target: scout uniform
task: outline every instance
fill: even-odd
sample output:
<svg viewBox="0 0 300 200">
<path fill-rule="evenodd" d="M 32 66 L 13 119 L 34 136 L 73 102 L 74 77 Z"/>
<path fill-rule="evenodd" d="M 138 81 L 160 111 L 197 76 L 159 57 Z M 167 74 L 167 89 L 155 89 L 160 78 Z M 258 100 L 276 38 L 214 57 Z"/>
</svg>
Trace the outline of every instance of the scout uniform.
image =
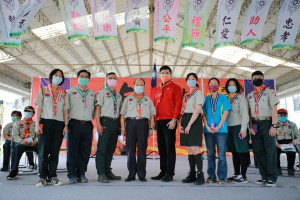
<svg viewBox="0 0 300 200">
<path fill-rule="evenodd" d="M 115 91 L 111 91 L 109 88 L 105 88 L 98 91 L 96 101 L 96 105 L 100 106 L 100 121 L 103 128 L 103 132 L 101 136 L 100 134 L 97 146 L 96 159 L 96 166 L 98 175 L 106 174 L 108 177 L 111 173 L 111 164 L 113 156 L 116 146 L 118 137 L 119 127 L 119 120 L 118 120 L 120 113 L 122 102 L 122 98 L 120 94 Z"/>
<path fill-rule="evenodd" d="M 67 160 L 67 164 L 68 176 L 71 180 L 71 178 L 79 178 L 84 175 L 87 170 L 87 166 L 89 161 L 91 151 L 93 134 L 93 127 L 92 120 L 94 119 L 95 93 L 91 90 L 87 88 L 86 91 L 81 91 L 78 85 L 67 90 L 65 109 L 69 109 L 69 120 L 70 118 L 69 126 Z"/>
<path fill-rule="evenodd" d="M 137 98 L 134 93 L 126 97 L 123 104 L 122 108 L 121 113 L 125 117 L 126 121 L 126 147 L 128 154 L 127 166 L 129 171 L 129 178 L 135 178 L 136 172 L 140 179 L 145 178 L 146 174 L 146 158 L 147 142 L 149 130 L 149 121 L 151 117 L 156 115 L 154 104 L 150 98 L 144 94 L 141 100 Z M 138 148 L 138 152 L 137 161 L 136 160 L 136 143 Z"/>
<path fill-rule="evenodd" d="M 63 110 L 66 110 L 65 105 L 65 91 L 58 87 L 55 95 L 53 92 L 52 86 L 50 83 L 49 85 L 40 89 L 38 93 L 34 102 L 35 105 L 42 107 L 40 122 L 40 126 L 42 127 L 42 134 L 38 135 L 39 141 L 38 150 L 39 148 L 39 174 L 40 178 L 49 179 L 57 177 L 56 171 L 59 160 L 59 153 L 62 141 L 64 136 L 63 135 L 64 123 Z"/>
<path fill-rule="evenodd" d="M 256 133 L 255 135 L 252 135 L 252 142 L 254 154 L 259 166 L 259 170 L 263 180 L 276 182 L 277 178 L 276 161 L 276 149 L 275 138 L 269 136 L 269 132 L 272 125 L 272 106 L 278 104 L 279 100 L 274 90 L 266 86 L 263 90 L 256 95 L 254 91 L 250 92 L 247 97 L 248 102 L 250 109 L 252 121 L 252 125 L 253 129 Z"/>
</svg>

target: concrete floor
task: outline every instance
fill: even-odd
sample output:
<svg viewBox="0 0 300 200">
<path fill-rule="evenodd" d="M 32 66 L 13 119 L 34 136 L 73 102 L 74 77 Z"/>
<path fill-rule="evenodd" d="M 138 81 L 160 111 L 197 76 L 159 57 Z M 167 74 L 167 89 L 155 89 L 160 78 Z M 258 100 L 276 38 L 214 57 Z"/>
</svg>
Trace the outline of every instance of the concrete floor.
<svg viewBox="0 0 300 200">
<path fill-rule="evenodd" d="M 42 188 L 34 187 L 39 177 L 36 175 L 19 175 L 17 180 L 6 181 L 7 172 L 0 172 L 0 200 L 21 199 L 28 199 L 33 200 L 38 199 L 49 200 L 62 199 L 67 200 L 72 199 L 76 200 L 103 199 L 109 200 L 122 199 L 122 200 L 131 199 L 141 200 L 148 199 L 158 200 L 197 199 L 208 200 L 220 199 L 224 200 L 261 199 L 284 200 L 300 200 L 300 183 L 299 172 L 297 172 L 295 177 L 287 177 L 287 170 L 283 170 L 284 176 L 279 177 L 276 188 L 268 188 L 264 186 L 255 185 L 254 181 L 260 178 L 257 168 L 251 167 L 248 170 L 248 177 L 249 183 L 238 185 L 232 183 L 228 183 L 224 185 L 216 184 L 206 184 L 199 187 L 192 184 L 182 184 L 181 181 L 186 175 L 188 171 L 188 164 L 187 157 L 178 155 L 176 163 L 176 174 L 173 182 L 168 183 L 164 183 L 160 181 L 152 181 L 150 177 L 159 173 L 159 160 L 148 160 L 147 167 L 147 177 L 148 181 L 144 183 L 137 181 L 127 183 L 123 181 L 128 175 L 126 164 L 126 156 L 115 156 L 112 166 L 113 172 L 117 175 L 122 175 L 122 181 L 112 181 L 107 184 L 102 184 L 97 182 L 97 176 L 95 166 L 95 159 L 91 157 L 86 176 L 90 182 L 86 184 L 68 184 L 68 179 L 65 171 L 58 174 L 59 179 L 64 182 L 64 186 L 46 186 Z M 233 169 L 230 155 L 228 158 L 228 176 L 233 175 Z M 59 168 L 65 167 L 66 156 L 61 154 Z M 286 157 L 283 154 L 282 159 L 283 167 L 286 162 Z M 204 161 L 204 170 L 206 171 L 207 161 Z M 253 164 L 253 157 L 251 157 L 252 161 Z M 205 172 L 205 179 L 207 175 Z"/>
</svg>

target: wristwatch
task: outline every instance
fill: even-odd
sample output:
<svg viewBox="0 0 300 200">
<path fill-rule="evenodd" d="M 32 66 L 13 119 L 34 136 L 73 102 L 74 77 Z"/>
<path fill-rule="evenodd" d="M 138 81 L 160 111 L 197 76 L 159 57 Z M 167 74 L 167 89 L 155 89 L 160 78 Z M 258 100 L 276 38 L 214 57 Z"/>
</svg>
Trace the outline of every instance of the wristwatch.
<svg viewBox="0 0 300 200">
<path fill-rule="evenodd" d="M 274 128 L 277 128 L 277 125 L 276 124 L 272 124 L 273 129 Z"/>
<path fill-rule="evenodd" d="M 153 128 L 149 128 L 149 130 L 155 130 Z"/>
<path fill-rule="evenodd" d="M 173 120 L 176 124 L 177 120 L 178 119 L 172 119 L 172 122 Z"/>
</svg>

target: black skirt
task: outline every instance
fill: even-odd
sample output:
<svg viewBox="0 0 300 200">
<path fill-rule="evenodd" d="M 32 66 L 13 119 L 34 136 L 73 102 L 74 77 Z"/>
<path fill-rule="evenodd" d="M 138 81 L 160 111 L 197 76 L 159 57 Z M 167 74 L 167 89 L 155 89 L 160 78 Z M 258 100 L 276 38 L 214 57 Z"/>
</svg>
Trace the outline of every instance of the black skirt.
<svg viewBox="0 0 300 200">
<path fill-rule="evenodd" d="M 189 134 L 184 134 L 186 133 L 180 134 L 180 145 L 183 146 L 202 146 L 203 129 L 202 116 L 200 113 L 199 115 L 193 124 L 192 125 Z M 181 126 L 185 129 L 189 122 L 192 116 L 192 113 L 188 113 L 183 115 L 181 121 Z"/>
</svg>

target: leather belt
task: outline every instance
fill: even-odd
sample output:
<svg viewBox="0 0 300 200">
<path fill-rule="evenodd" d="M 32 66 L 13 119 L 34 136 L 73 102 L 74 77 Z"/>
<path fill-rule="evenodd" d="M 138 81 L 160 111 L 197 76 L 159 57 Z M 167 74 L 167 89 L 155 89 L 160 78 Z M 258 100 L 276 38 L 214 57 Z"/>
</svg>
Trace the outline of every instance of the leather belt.
<svg viewBox="0 0 300 200">
<path fill-rule="evenodd" d="M 259 118 L 252 118 L 252 120 L 256 121 L 260 121 L 269 120 L 272 118 L 270 117 L 263 117 Z"/>
<path fill-rule="evenodd" d="M 70 120 L 81 124 L 86 124 L 93 123 L 91 121 L 87 121 L 81 120 L 72 119 Z"/>
<path fill-rule="evenodd" d="M 146 120 L 144 119 L 148 120 L 148 118 L 145 118 L 141 117 L 143 118 L 133 117 L 128 117 L 125 119 L 138 120 Z"/>
<path fill-rule="evenodd" d="M 118 121 L 118 118 L 114 118 L 106 117 L 100 117 L 100 119 L 114 121 Z"/>
</svg>

